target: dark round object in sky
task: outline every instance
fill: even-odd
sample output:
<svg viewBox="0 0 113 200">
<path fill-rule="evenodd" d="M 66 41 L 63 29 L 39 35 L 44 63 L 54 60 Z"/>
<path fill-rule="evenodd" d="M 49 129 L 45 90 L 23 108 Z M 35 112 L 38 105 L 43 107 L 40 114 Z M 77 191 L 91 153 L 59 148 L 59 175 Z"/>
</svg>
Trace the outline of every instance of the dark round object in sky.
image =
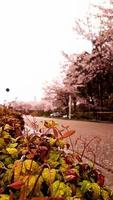
<svg viewBox="0 0 113 200">
<path fill-rule="evenodd" d="M 6 88 L 6 92 L 9 92 L 11 90 L 8 88 Z"/>
</svg>

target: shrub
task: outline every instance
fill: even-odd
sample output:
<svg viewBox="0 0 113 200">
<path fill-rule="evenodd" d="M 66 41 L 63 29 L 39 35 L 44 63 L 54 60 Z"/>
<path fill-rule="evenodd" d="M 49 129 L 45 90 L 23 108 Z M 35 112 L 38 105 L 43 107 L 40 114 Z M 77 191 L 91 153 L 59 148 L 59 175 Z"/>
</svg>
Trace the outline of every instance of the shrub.
<svg viewBox="0 0 113 200">
<path fill-rule="evenodd" d="M 10 107 L 8 108 L 4 106 L 0 109 L 0 126 L 4 127 L 7 124 L 11 126 L 12 127 L 10 131 L 9 131 L 12 136 L 15 137 L 16 137 L 22 134 L 22 130 L 24 129 L 24 120 L 21 113 L 20 113 L 16 111 Z"/>
<path fill-rule="evenodd" d="M 74 200 L 78 199 L 85 200 L 112 200 L 113 195 L 109 188 L 104 185 L 104 176 L 98 171 L 94 169 L 94 165 L 82 162 L 82 158 L 69 149 L 69 144 L 63 141 L 63 139 L 72 135 L 75 131 L 71 130 L 67 130 L 67 127 L 63 127 L 62 132 L 58 129 L 55 122 L 51 120 L 51 121 L 44 121 L 44 127 L 37 126 L 37 130 L 35 130 L 34 134 L 28 134 L 18 137 L 14 139 L 9 133 L 8 128 L 5 132 L 3 127 L 0 130 L 0 198 L 3 200 L 12 200 L 16 199 L 23 200 L 65 200 Z"/>
</svg>

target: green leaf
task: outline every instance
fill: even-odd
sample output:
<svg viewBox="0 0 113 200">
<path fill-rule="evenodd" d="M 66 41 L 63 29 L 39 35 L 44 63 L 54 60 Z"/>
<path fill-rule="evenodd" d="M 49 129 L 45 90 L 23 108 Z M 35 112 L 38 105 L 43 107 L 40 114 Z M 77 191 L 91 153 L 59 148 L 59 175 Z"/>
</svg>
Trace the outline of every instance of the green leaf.
<svg viewBox="0 0 113 200">
<path fill-rule="evenodd" d="M 87 180 L 82 180 L 84 181 L 80 183 L 81 187 L 81 191 L 83 194 L 88 190 L 91 188 L 91 182 Z"/>
<path fill-rule="evenodd" d="M 81 198 L 83 196 L 81 191 L 80 187 L 77 187 L 76 192 L 76 196 L 77 198 Z"/>
<path fill-rule="evenodd" d="M 56 145 L 61 148 L 64 148 L 65 144 L 64 146 L 64 141 L 60 139 L 59 138 L 56 142 Z"/>
<path fill-rule="evenodd" d="M 10 139 L 11 138 L 10 134 L 6 131 L 3 131 L 2 133 L 2 137 L 5 139 Z"/>
<path fill-rule="evenodd" d="M 47 161 L 49 165 L 53 168 L 54 168 L 58 165 L 59 165 L 58 159 L 60 158 L 60 152 L 59 151 L 55 149 L 56 150 L 51 150 L 48 155 L 48 160 Z"/>
<path fill-rule="evenodd" d="M 65 197 L 71 197 L 72 195 L 72 191 L 71 186 L 70 188 L 67 184 L 65 187 Z"/>
<path fill-rule="evenodd" d="M 3 179 L 3 183 L 5 187 L 6 184 L 10 184 L 12 179 L 13 173 L 13 169 L 7 169 L 7 170 L 4 174 Z"/>
<path fill-rule="evenodd" d="M 9 143 L 9 148 L 13 148 L 17 147 L 18 143 L 11 143 L 10 145 Z"/>
<path fill-rule="evenodd" d="M 1 170 L 4 166 L 4 163 L 0 161 L 0 168 Z"/>
<path fill-rule="evenodd" d="M 42 188 L 43 179 L 41 175 L 38 179 L 37 183 L 35 187 L 34 194 L 35 192 L 35 195 L 40 197 L 44 196 L 44 195 L 41 190 Z"/>
<path fill-rule="evenodd" d="M 45 168 L 44 169 L 42 173 L 43 180 L 48 184 L 50 184 L 54 182 L 56 174 L 56 170 L 55 169 L 51 169 Z"/>
<path fill-rule="evenodd" d="M 0 133 L 2 133 L 3 129 L 4 128 L 0 127 Z"/>
<path fill-rule="evenodd" d="M 56 139 L 52 138 L 50 138 L 49 141 L 50 146 L 54 146 L 54 145 L 56 141 Z"/>
<path fill-rule="evenodd" d="M 15 162 L 14 161 L 11 157 L 12 156 L 9 156 L 5 158 L 5 160 L 4 164 L 7 166 Z"/>
<path fill-rule="evenodd" d="M 54 161 L 57 161 L 58 160 L 60 156 L 60 152 L 56 149 L 54 150 L 52 150 L 50 151 L 48 156 L 50 157 L 48 158 Z"/>
<path fill-rule="evenodd" d="M 64 192 L 65 187 L 65 184 L 64 183 L 60 184 L 62 183 L 58 180 L 56 181 L 52 184 L 52 196 L 55 197 L 62 197 L 64 195 L 65 191 Z"/>
<path fill-rule="evenodd" d="M 61 172 L 65 172 L 69 167 L 69 166 L 66 162 L 64 158 L 61 157 L 59 162 L 60 164 L 60 170 Z"/>
<path fill-rule="evenodd" d="M 68 197 L 72 195 L 72 191 L 70 187 L 63 182 L 61 182 L 59 180 L 55 181 L 52 185 L 52 196 L 55 197 Z"/>
</svg>

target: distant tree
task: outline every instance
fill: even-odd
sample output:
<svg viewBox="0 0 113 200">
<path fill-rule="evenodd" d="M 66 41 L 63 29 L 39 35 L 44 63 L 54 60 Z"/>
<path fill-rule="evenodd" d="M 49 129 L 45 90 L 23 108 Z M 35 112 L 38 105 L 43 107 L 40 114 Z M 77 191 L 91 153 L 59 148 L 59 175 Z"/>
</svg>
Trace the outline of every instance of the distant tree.
<svg viewBox="0 0 113 200">
<path fill-rule="evenodd" d="M 44 100 L 47 102 L 51 102 L 53 109 L 54 110 L 65 111 L 65 108 L 67 111 L 69 98 L 68 92 L 65 89 L 63 85 L 59 84 L 59 82 L 58 81 L 54 81 L 52 84 L 48 85 L 45 86 L 44 91 L 45 95 L 44 96 Z"/>
<path fill-rule="evenodd" d="M 91 53 L 85 52 L 77 56 L 76 54 L 69 56 L 71 55 L 64 54 L 68 61 L 67 64 L 68 66 L 64 80 L 64 84 L 66 84 L 76 92 L 76 95 L 86 98 L 89 103 L 100 106 L 102 110 L 103 106 L 107 106 L 108 99 L 111 94 L 113 90 L 113 81 L 112 83 L 113 77 L 113 29 L 111 25 L 113 22 L 113 10 L 108 8 L 103 8 L 98 6 L 99 11 L 100 13 L 94 18 L 100 23 L 98 26 L 98 30 L 97 34 L 96 31 L 91 29 L 94 26 L 89 22 L 90 18 L 86 18 L 86 24 L 79 20 L 79 23 L 76 23 L 77 27 L 76 28 L 77 32 L 87 39 L 91 41 L 92 45 L 92 51 Z"/>
<path fill-rule="evenodd" d="M 68 112 L 68 108 L 69 96 L 71 94 L 74 113 L 76 109 L 76 103 L 79 98 L 84 98 L 87 103 L 100 107 L 101 111 L 104 107 L 108 107 L 109 98 L 113 92 L 113 81 L 112 83 L 113 77 L 113 29 L 111 25 L 113 25 L 113 10 L 110 8 L 105 8 L 98 6 L 94 6 L 95 11 L 93 10 L 95 14 L 91 16 L 91 15 L 85 18 L 85 21 L 81 20 L 77 20 L 75 30 L 77 31 L 78 35 L 82 35 L 85 39 L 89 40 L 92 46 L 92 52 L 83 52 L 79 55 L 75 54 L 71 55 L 64 53 L 63 54 L 66 59 L 65 68 L 65 75 L 63 79 L 63 84 L 58 83 L 60 82 L 55 82 L 52 84 L 45 87 L 45 100 L 52 104 L 53 108 L 58 110 L 66 109 L 66 112 Z M 98 8 L 98 13 L 97 11 Z"/>
</svg>

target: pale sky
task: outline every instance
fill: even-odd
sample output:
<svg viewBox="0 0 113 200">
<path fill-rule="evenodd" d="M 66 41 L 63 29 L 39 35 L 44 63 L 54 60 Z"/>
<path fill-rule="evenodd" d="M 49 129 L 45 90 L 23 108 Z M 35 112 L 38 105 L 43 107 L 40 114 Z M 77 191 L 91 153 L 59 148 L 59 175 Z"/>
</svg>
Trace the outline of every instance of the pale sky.
<svg viewBox="0 0 113 200">
<path fill-rule="evenodd" d="M 83 17 L 89 8 L 87 3 L 91 0 L 1 0 L 0 3 L 0 103 L 5 100 L 9 101 L 14 100 L 17 96 L 18 100 L 29 101 L 33 100 L 35 95 L 38 101 L 41 98 L 43 90 L 42 89 L 45 81 L 50 81 L 54 79 L 59 75 L 62 59 L 61 52 L 63 51 L 71 53 L 79 52 L 86 49 L 87 51 L 88 45 L 85 43 L 81 43 L 76 40 L 75 32 L 73 32 L 74 22 L 76 17 Z M 8 87 L 10 88 L 10 92 L 8 94 L 4 89 Z"/>
</svg>

